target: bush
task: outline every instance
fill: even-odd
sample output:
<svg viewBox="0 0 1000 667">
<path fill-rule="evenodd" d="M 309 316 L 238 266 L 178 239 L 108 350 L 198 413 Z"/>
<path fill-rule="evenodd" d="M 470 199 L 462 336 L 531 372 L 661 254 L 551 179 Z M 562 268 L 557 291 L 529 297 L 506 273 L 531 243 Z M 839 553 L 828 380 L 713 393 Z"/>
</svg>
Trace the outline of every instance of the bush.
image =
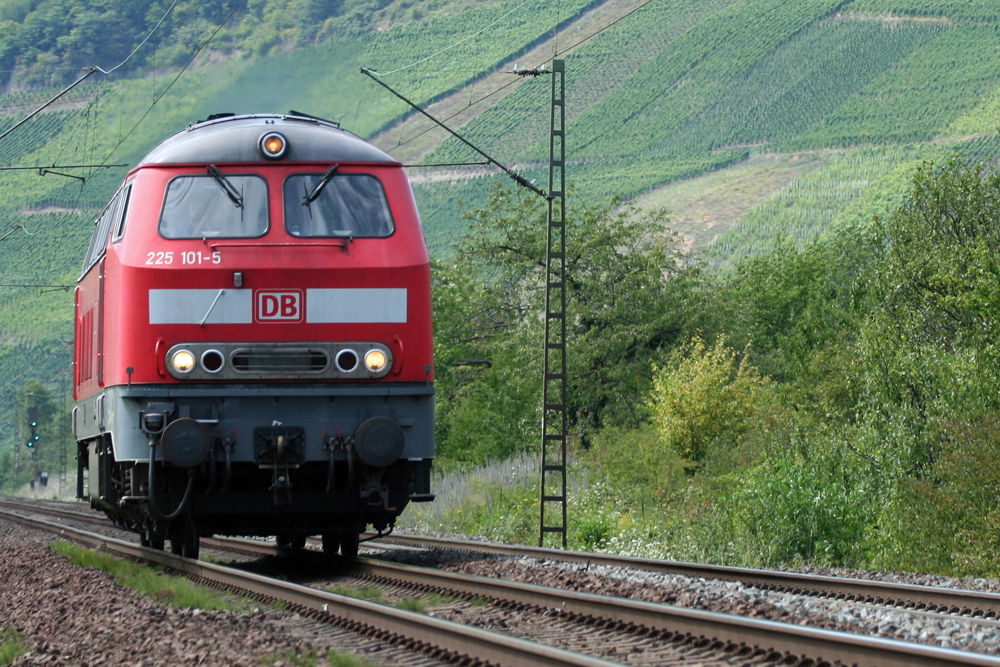
<svg viewBox="0 0 1000 667">
<path fill-rule="evenodd" d="M 668 366 L 657 370 L 654 378 L 651 405 L 653 421 L 662 438 L 662 445 L 642 452 L 646 464 L 658 467 L 662 460 L 664 448 L 686 460 L 690 469 L 694 469 L 710 455 L 734 447 L 742 434 L 748 430 L 765 396 L 768 380 L 759 376 L 754 368 L 737 359 L 735 351 L 727 348 L 722 337 L 711 348 L 700 338 L 696 338 L 673 355 Z"/>
</svg>

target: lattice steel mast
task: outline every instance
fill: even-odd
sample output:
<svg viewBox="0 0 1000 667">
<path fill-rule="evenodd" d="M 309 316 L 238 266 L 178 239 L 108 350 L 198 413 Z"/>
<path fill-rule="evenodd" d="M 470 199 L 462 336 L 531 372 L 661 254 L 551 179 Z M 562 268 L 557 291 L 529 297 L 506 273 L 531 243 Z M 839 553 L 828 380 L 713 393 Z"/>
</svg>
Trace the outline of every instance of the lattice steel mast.
<svg viewBox="0 0 1000 667">
<path fill-rule="evenodd" d="M 544 546 L 546 533 L 560 535 L 562 548 L 567 547 L 567 423 L 566 304 L 565 152 L 565 68 L 563 60 L 552 60 L 551 80 L 550 135 L 545 293 L 545 319 L 543 377 L 542 452 L 539 546 Z M 550 508 L 550 524 L 546 523 L 546 507 Z"/>
</svg>

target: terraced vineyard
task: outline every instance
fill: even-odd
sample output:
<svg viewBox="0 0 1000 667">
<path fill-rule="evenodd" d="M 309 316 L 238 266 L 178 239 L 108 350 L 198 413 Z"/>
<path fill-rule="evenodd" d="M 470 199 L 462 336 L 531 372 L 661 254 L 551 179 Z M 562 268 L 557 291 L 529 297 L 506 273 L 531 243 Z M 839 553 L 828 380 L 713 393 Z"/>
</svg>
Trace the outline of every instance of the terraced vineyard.
<svg viewBox="0 0 1000 667">
<path fill-rule="evenodd" d="M 714 265 L 771 247 L 777 236 L 803 241 L 888 211 L 899 202 L 916 164 L 958 151 L 977 159 L 992 158 L 1000 147 L 996 128 L 1000 120 L 1000 8 L 984 0 L 657 0 L 561 56 L 567 60 L 569 178 L 578 196 L 606 203 L 614 195 L 677 206 L 689 243 L 709 250 Z M 526 63 L 524 53 L 557 54 L 581 38 L 570 27 L 583 16 L 606 26 L 639 3 L 627 0 L 591 0 L 425 3 L 418 7 L 396 0 L 384 3 L 394 17 L 307 47 L 262 49 L 248 42 L 241 51 L 239 25 L 228 33 L 227 49 L 201 59 L 159 100 L 178 70 L 137 78 L 93 78 L 0 144 L 0 166 L 135 161 L 161 138 L 210 113 L 300 110 L 341 121 L 346 128 L 368 138 L 382 130 L 388 150 L 411 141 L 410 109 L 357 72 L 361 65 L 382 71 L 386 82 L 421 104 L 451 96 L 471 106 L 461 132 L 506 163 L 522 165 L 529 177 L 544 183 L 548 124 L 548 79 L 530 79 L 479 116 L 476 102 L 493 91 L 484 85 L 486 75 Z M 125 174 L 120 168 L 77 173 L 87 181 L 30 172 L 0 172 L 0 236 L 15 230 L 0 246 L 0 283 L 72 284 L 94 215 Z M 36 374 L 53 381 L 69 361 L 71 294 L 4 287 L 0 291 L 0 376 L 9 389 Z M 502 177 L 485 170 L 412 170 L 431 252 L 443 258 L 466 225 L 461 210 L 484 205 L 489 188 Z M 0 94 L 0 132 L 56 92 L 35 88 Z M 472 157 L 464 146 L 440 132 L 422 137 L 424 163 L 463 161 Z M 6 419 L 11 391 L 0 396 L 0 424 Z M 709 200 L 714 212 L 690 214 Z M 740 185 L 727 195 L 724 183 Z"/>
</svg>

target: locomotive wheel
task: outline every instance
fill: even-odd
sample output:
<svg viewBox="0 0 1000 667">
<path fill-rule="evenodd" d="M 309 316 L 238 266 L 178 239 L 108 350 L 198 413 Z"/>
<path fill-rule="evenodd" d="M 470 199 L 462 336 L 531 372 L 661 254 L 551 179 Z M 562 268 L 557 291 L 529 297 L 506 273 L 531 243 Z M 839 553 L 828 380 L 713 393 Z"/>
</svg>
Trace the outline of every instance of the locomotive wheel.
<svg viewBox="0 0 1000 667">
<path fill-rule="evenodd" d="M 180 555 L 188 558 L 197 559 L 199 554 L 199 549 L 200 543 L 199 536 L 192 521 L 185 521 L 181 526 L 171 532 L 170 536 L 171 548 L 171 552 L 176 555 Z"/>
<path fill-rule="evenodd" d="M 336 556 L 339 552 L 341 543 L 340 534 L 332 532 L 322 534 L 322 544 L 324 556 L 328 558 Z"/>
<path fill-rule="evenodd" d="M 306 542 L 306 535 L 299 535 L 279 534 L 276 538 L 277 546 L 284 549 L 295 550 L 304 549 Z"/>
<path fill-rule="evenodd" d="M 160 534 L 153 533 L 150 531 L 143 531 L 140 535 L 140 542 L 141 546 L 158 550 L 164 550 L 165 544 L 165 537 Z"/>
<path fill-rule="evenodd" d="M 342 557 L 348 559 L 353 559 L 357 558 L 359 549 L 359 541 L 360 535 L 355 531 L 350 531 L 341 534 L 340 552 Z"/>
</svg>

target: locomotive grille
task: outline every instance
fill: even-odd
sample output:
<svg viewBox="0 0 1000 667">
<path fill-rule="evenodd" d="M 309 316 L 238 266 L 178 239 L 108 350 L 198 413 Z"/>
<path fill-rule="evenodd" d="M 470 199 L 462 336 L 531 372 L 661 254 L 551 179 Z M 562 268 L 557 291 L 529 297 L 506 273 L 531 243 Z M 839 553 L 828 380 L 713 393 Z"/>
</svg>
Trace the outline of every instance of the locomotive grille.
<svg viewBox="0 0 1000 667">
<path fill-rule="evenodd" d="M 243 349 L 235 351 L 232 355 L 231 362 L 234 369 L 239 372 L 262 373 L 274 373 L 278 374 L 308 372 L 321 372 L 329 366 L 329 359 L 325 351 L 314 349 L 292 348 L 282 349 Z"/>
</svg>

